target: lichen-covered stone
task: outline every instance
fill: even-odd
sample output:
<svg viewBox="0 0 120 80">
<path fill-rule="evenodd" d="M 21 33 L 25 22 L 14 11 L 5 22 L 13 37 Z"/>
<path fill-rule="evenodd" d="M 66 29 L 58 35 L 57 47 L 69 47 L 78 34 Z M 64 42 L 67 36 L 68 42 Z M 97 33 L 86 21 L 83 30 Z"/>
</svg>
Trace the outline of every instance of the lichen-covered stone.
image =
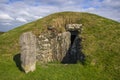
<svg viewBox="0 0 120 80">
<path fill-rule="evenodd" d="M 49 33 L 44 33 L 46 34 L 41 34 L 38 38 L 38 42 L 37 47 L 38 45 L 37 51 L 37 55 L 36 56 L 38 61 L 44 63 L 48 62 L 53 61 L 52 55 L 52 51 L 51 46 L 52 48 L 50 39 L 54 37 Z"/>
<path fill-rule="evenodd" d="M 23 33 L 20 37 L 20 41 L 21 51 L 21 59 L 20 57 L 21 61 L 21 65 L 23 69 L 25 72 L 26 73 L 31 72 L 29 71 L 34 71 L 36 67 L 35 64 L 36 66 L 36 36 L 31 33 L 33 32 L 25 32 L 27 33 Z"/>
<path fill-rule="evenodd" d="M 82 25 L 83 24 L 67 24 L 65 28 L 66 28 L 67 31 L 76 31 L 81 29 Z"/>
<path fill-rule="evenodd" d="M 64 58 L 68 52 L 68 51 L 70 47 L 71 42 L 70 39 L 71 35 L 70 32 L 62 32 L 64 33 L 59 33 L 57 37 L 55 38 L 57 39 L 53 39 L 52 43 L 53 49 L 52 47 L 53 54 L 53 58 L 56 62 L 57 61 L 61 62 Z"/>
<path fill-rule="evenodd" d="M 37 55 L 37 59 L 39 62 L 43 62 L 46 63 L 44 62 L 58 61 L 62 61 L 62 60 L 66 54 L 70 46 L 70 42 L 71 44 L 70 39 L 70 33 L 69 32 L 65 32 L 57 34 L 56 34 L 52 32 L 48 32 L 50 33 L 42 34 L 40 35 L 38 39 L 38 49 L 37 53 L 38 51 Z"/>
</svg>

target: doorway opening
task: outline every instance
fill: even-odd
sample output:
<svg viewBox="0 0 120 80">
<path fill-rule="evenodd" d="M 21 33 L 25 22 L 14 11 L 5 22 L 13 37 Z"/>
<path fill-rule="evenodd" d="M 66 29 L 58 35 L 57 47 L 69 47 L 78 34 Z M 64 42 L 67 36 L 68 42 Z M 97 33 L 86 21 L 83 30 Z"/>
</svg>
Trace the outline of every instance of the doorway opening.
<svg viewBox="0 0 120 80">
<path fill-rule="evenodd" d="M 71 35 L 71 46 L 72 46 L 75 40 L 75 39 L 78 35 L 78 31 L 70 31 Z"/>
<path fill-rule="evenodd" d="M 81 62 L 83 65 L 85 60 L 85 55 L 83 54 L 81 50 L 82 50 L 81 47 L 82 49 L 81 45 L 81 41 L 82 41 L 81 37 L 77 36 L 79 35 L 79 31 L 77 30 L 73 30 L 75 31 L 69 31 L 71 34 L 71 44 L 68 51 L 67 52 L 65 57 L 63 58 L 62 63 L 65 64 L 76 64 L 77 62 Z"/>
</svg>

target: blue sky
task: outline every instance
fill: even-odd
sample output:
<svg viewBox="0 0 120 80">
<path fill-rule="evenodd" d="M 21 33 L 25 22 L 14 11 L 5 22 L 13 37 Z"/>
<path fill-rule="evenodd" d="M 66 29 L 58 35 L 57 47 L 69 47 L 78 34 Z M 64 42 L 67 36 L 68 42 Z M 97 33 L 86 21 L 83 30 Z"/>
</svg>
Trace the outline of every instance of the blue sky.
<svg viewBox="0 0 120 80">
<path fill-rule="evenodd" d="M 12 29 L 16 27 L 24 24 L 35 20 L 43 17 L 48 15 L 52 13 L 64 11 L 75 11 L 84 12 L 88 12 L 100 15 L 117 21 L 120 22 L 120 0 L 0 0 L 0 31 L 7 31 Z"/>
</svg>

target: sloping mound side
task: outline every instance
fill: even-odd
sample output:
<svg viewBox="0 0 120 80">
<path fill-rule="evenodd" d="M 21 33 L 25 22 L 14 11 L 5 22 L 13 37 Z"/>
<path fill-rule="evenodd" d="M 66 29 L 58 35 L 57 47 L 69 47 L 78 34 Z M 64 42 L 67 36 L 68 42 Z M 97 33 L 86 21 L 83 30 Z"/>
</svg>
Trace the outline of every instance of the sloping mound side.
<svg viewBox="0 0 120 80">
<path fill-rule="evenodd" d="M 5 32 L 0 32 L 0 35 L 4 33 Z"/>
<path fill-rule="evenodd" d="M 2 35 L 0 35 L 0 61 L 4 61 L 3 64 L 1 63 L 2 66 L 6 65 L 4 63 L 8 61 L 12 63 L 14 63 L 12 59 L 14 55 L 19 53 L 19 38 L 22 33 L 27 31 L 31 31 L 35 34 L 38 35 L 43 32 L 46 32 L 47 30 L 47 26 L 55 26 L 58 32 L 63 32 L 65 31 L 64 27 L 66 24 L 73 23 L 83 24 L 83 29 L 81 34 L 80 35 L 82 38 L 82 51 L 86 56 L 86 65 L 93 66 L 102 74 L 106 74 L 108 78 L 117 80 L 119 78 L 120 68 L 120 62 L 119 64 L 120 58 L 119 59 L 120 53 L 120 23 L 116 22 L 112 20 L 108 19 L 92 14 L 87 13 L 71 12 L 64 12 L 60 13 L 57 13 L 50 15 L 46 17 L 30 23 L 24 25 L 10 31 L 5 33 Z M 104 77 L 103 75 L 98 77 L 99 78 Z M 92 73 L 93 75 L 95 74 L 93 73 Z"/>
</svg>

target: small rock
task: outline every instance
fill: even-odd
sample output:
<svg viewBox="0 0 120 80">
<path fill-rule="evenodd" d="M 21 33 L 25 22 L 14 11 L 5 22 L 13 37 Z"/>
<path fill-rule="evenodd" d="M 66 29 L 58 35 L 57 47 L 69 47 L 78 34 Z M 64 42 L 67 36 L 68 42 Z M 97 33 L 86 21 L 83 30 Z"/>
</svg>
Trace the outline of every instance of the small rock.
<svg viewBox="0 0 120 80">
<path fill-rule="evenodd" d="M 49 30 L 53 30 L 55 28 L 51 26 L 50 26 L 46 28 Z"/>
</svg>

